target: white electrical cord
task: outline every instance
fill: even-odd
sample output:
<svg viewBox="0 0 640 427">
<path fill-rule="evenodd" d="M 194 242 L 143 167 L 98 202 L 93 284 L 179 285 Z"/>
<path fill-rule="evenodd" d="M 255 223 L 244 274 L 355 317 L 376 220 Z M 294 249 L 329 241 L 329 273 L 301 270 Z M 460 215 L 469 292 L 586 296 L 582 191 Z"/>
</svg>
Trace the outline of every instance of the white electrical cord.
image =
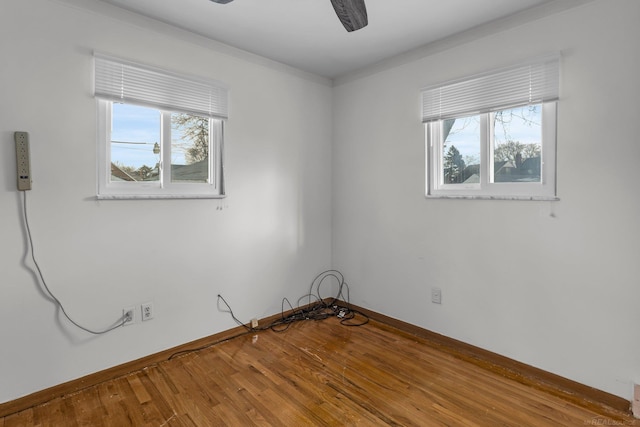
<svg viewBox="0 0 640 427">
<path fill-rule="evenodd" d="M 28 220 L 27 207 L 27 198 L 26 191 L 22 191 L 24 194 L 24 218 L 29 244 L 29 249 L 31 253 L 31 256 L 39 277 L 46 292 L 57 305 L 68 320 L 77 327 L 91 334 L 97 335 L 104 334 L 124 325 L 127 320 L 126 315 L 124 315 L 119 319 L 117 321 L 115 325 L 104 330 L 100 331 L 95 331 L 85 327 L 77 323 L 68 315 L 59 299 L 51 292 L 45 280 L 42 272 L 36 260 L 32 236 Z"/>
</svg>

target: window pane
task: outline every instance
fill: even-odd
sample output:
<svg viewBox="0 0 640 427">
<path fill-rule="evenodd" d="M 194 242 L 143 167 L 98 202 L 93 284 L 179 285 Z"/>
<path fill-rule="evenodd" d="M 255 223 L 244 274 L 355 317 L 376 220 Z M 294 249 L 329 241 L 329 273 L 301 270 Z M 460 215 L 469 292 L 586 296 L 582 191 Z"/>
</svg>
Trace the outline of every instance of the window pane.
<svg viewBox="0 0 640 427">
<path fill-rule="evenodd" d="M 534 105 L 496 112 L 494 120 L 494 143 L 493 150 L 494 166 L 493 170 L 494 176 L 494 182 L 541 182 L 541 156 L 542 136 L 541 105 Z"/>
<path fill-rule="evenodd" d="M 188 114 L 172 113 L 171 118 L 172 137 L 171 146 L 171 182 L 209 182 L 209 119 L 207 118 Z"/>
<path fill-rule="evenodd" d="M 481 156 L 480 146 L 481 142 L 480 131 L 480 116 L 468 116 L 470 117 L 442 120 L 443 144 L 442 157 L 443 173 L 443 184 L 467 184 L 480 182 L 480 160 Z"/>
<path fill-rule="evenodd" d="M 160 112 L 154 109 L 132 105 L 112 103 L 112 122 L 110 147 L 111 163 L 111 181 L 159 181 L 160 144 Z"/>
</svg>

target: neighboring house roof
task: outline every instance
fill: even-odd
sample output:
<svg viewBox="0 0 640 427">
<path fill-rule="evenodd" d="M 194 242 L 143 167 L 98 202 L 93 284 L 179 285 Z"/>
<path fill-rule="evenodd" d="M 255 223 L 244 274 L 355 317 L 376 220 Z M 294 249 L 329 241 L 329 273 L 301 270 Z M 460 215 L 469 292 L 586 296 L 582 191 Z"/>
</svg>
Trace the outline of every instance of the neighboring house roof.
<svg viewBox="0 0 640 427">
<path fill-rule="evenodd" d="M 526 158 L 520 167 L 520 169 L 526 170 L 539 171 L 541 168 L 541 159 L 538 155 L 537 157 Z"/>
<path fill-rule="evenodd" d="M 192 164 L 182 165 L 171 165 L 172 177 L 172 181 L 189 181 L 206 182 L 209 176 L 209 164 L 207 160 L 203 160 Z"/>
<path fill-rule="evenodd" d="M 113 163 L 111 163 L 111 172 L 112 180 L 131 181 L 136 181 L 133 177 Z"/>
<path fill-rule="evenodd" d="M 501 164 L 496 163 L 494 166 L 496 171 L 494 177 L 496 182 L 540 182 L 541 158 L 539 156 L 525 159 L 519 167 L 516 167 L 512 162 L 508 161 Z"/>
<path fill-rule="evenodd" d="M 192 164 L 184 165 L 171 165 L 172 175 L 172 181 L 189 181 L 206 182 L 209 174 L 209 167 L 207 159 Z M 140 181 L 129 174 L 113 163 L 111 163 L 111 172 L 112 180 L 119 181 Z M 144 179 L 157 180 L 158 171 L 157 167 L 149 170 L 149 176 Z"/>
<path fill-rule="evenodd" d="M 525 159 L 518 168 L 512 161 L 498 161 L 494 163 L 494 171 L 495 182 L 540 182 L 541 158 L 538 156 Z M 462 177 L 464 183 L 480 183 L 480 169 L 478 164 L 466 166 L 463 172 Z M 445 180 L 448 176 L 445 172 Z"/>
<path fill-rule="evenodd" d="M 480 181 L 480 176 L 477 174 L 473 174 L 467 178 L 464 182 L 465 183 L 479 183 Z"/>
<path fill-rule="evenodd" d="M 516 166 L 510 161 L 505 161 L 507 162 L 502 162 L 501 161 L 502 165 L 496 164 L 494 164 L 494 170 L 495 170 L 494 174 L 499 175 L 497 174 L 509 173 L 513 170 L 515 170 Z"/>
</svg>

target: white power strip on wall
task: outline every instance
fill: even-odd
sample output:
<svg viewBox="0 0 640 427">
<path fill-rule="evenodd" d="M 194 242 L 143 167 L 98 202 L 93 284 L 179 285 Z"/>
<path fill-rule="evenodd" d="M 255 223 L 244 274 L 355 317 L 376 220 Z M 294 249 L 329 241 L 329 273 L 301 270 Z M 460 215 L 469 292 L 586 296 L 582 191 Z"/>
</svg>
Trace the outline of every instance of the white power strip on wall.
<svg viewBox="0 0 640 427">
<path fill-rule="evenodd" d="M 14 136 L 16 147 L 17 175 L 17 185 L 19 191 L 31 190 L 31 185 L 32 183 L 30 169 L 29 136 L 27 132 L 22 132 L 16 131 Z"/>
</svg>

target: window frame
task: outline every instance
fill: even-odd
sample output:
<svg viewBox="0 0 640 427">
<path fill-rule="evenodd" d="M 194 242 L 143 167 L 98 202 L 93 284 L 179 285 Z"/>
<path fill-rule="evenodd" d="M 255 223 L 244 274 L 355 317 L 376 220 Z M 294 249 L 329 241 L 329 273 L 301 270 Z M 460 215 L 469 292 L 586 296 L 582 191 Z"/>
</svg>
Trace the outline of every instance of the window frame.
<svg viewBox="0 0 640 427">
<path fill-rule="evenodd" d="M 111 153 L 112 107 L 114 102 L 106 99 L 97 99 L 98 123 L 98 166 L 97 199 L 186 199 L 225 198 L 223 182 L 223 139 L 224 121 L 220 119 L 209 117 L 209 152 L 208 165 L 209 171 L 207 183 L 191 182 L 171 182 L 171 114 L 180 112 L 155 108 L 161 114 L 160 149 L 160 176 L 158 181 L 147 181 L 123 182 L 111 180 Z"/>
<path fill-rule="evenodd" d="M 446 184 L 442 182 L 444 174 L 443 155 L 442 125 L 445 119 L 425 123 L 426 183 L 426 198 L 498 199 L 511 200 L 558 200 L 556 193 L 556 155 L 557 101 L 541 103 L 542 128 L 541 153 L 541 177 L 540 182 L 491 182 L 494 161 L 493 157 L 494 131 L 491 125 L 494 121 L 496 111 L 471 115 L 463 115 L 459 117 L 480 116 L 480 182 L 467 184 Z M 497 111 L 507 110 L 514 107 L 505 107 Z"/>
<path fill-rule="evenodd" d="M 425 127 L 425 195 L 429 198 L 507 199 L 528 200 L 558 200 L 556 186 L 557 106 L 559 99 L 560 67 L 561 57 L 560 52 L 523 61 L 523 62 L 491 71 L 430 86 L 421 90 L 422 102 L 422 121 Z M 493 175 L 494 117 L 497 112 L 523 107 L 541 105 L 542 126 L 541 145 L 541 173 L 540 182 L 490 182 Z M 443 121 L 464 117 L 480 116 L 480 162 L 478 183 L 444 183 Z"/>
<path fill-rule="evenodd" d="M 224 83 L 211 79 L 171 71 L 99 53 L 94 51 L 94 94 L 97 104 L 97 199 L 185 198 L 224 198 L 224 123 L 228 116 L 228 88 Z M 111 149 L 112 115 L 114 103 L 141 106 L 159 111 L 161 115 L 160 138 L 161 151 L 159 181 L 131 182 L 111 181 Z M 171 119 L 166 117 L 172 113 L 183 113 L 209 119 L 209 174 L 207 183 L 191 182 L 171 182 Z"/>
</svg>

